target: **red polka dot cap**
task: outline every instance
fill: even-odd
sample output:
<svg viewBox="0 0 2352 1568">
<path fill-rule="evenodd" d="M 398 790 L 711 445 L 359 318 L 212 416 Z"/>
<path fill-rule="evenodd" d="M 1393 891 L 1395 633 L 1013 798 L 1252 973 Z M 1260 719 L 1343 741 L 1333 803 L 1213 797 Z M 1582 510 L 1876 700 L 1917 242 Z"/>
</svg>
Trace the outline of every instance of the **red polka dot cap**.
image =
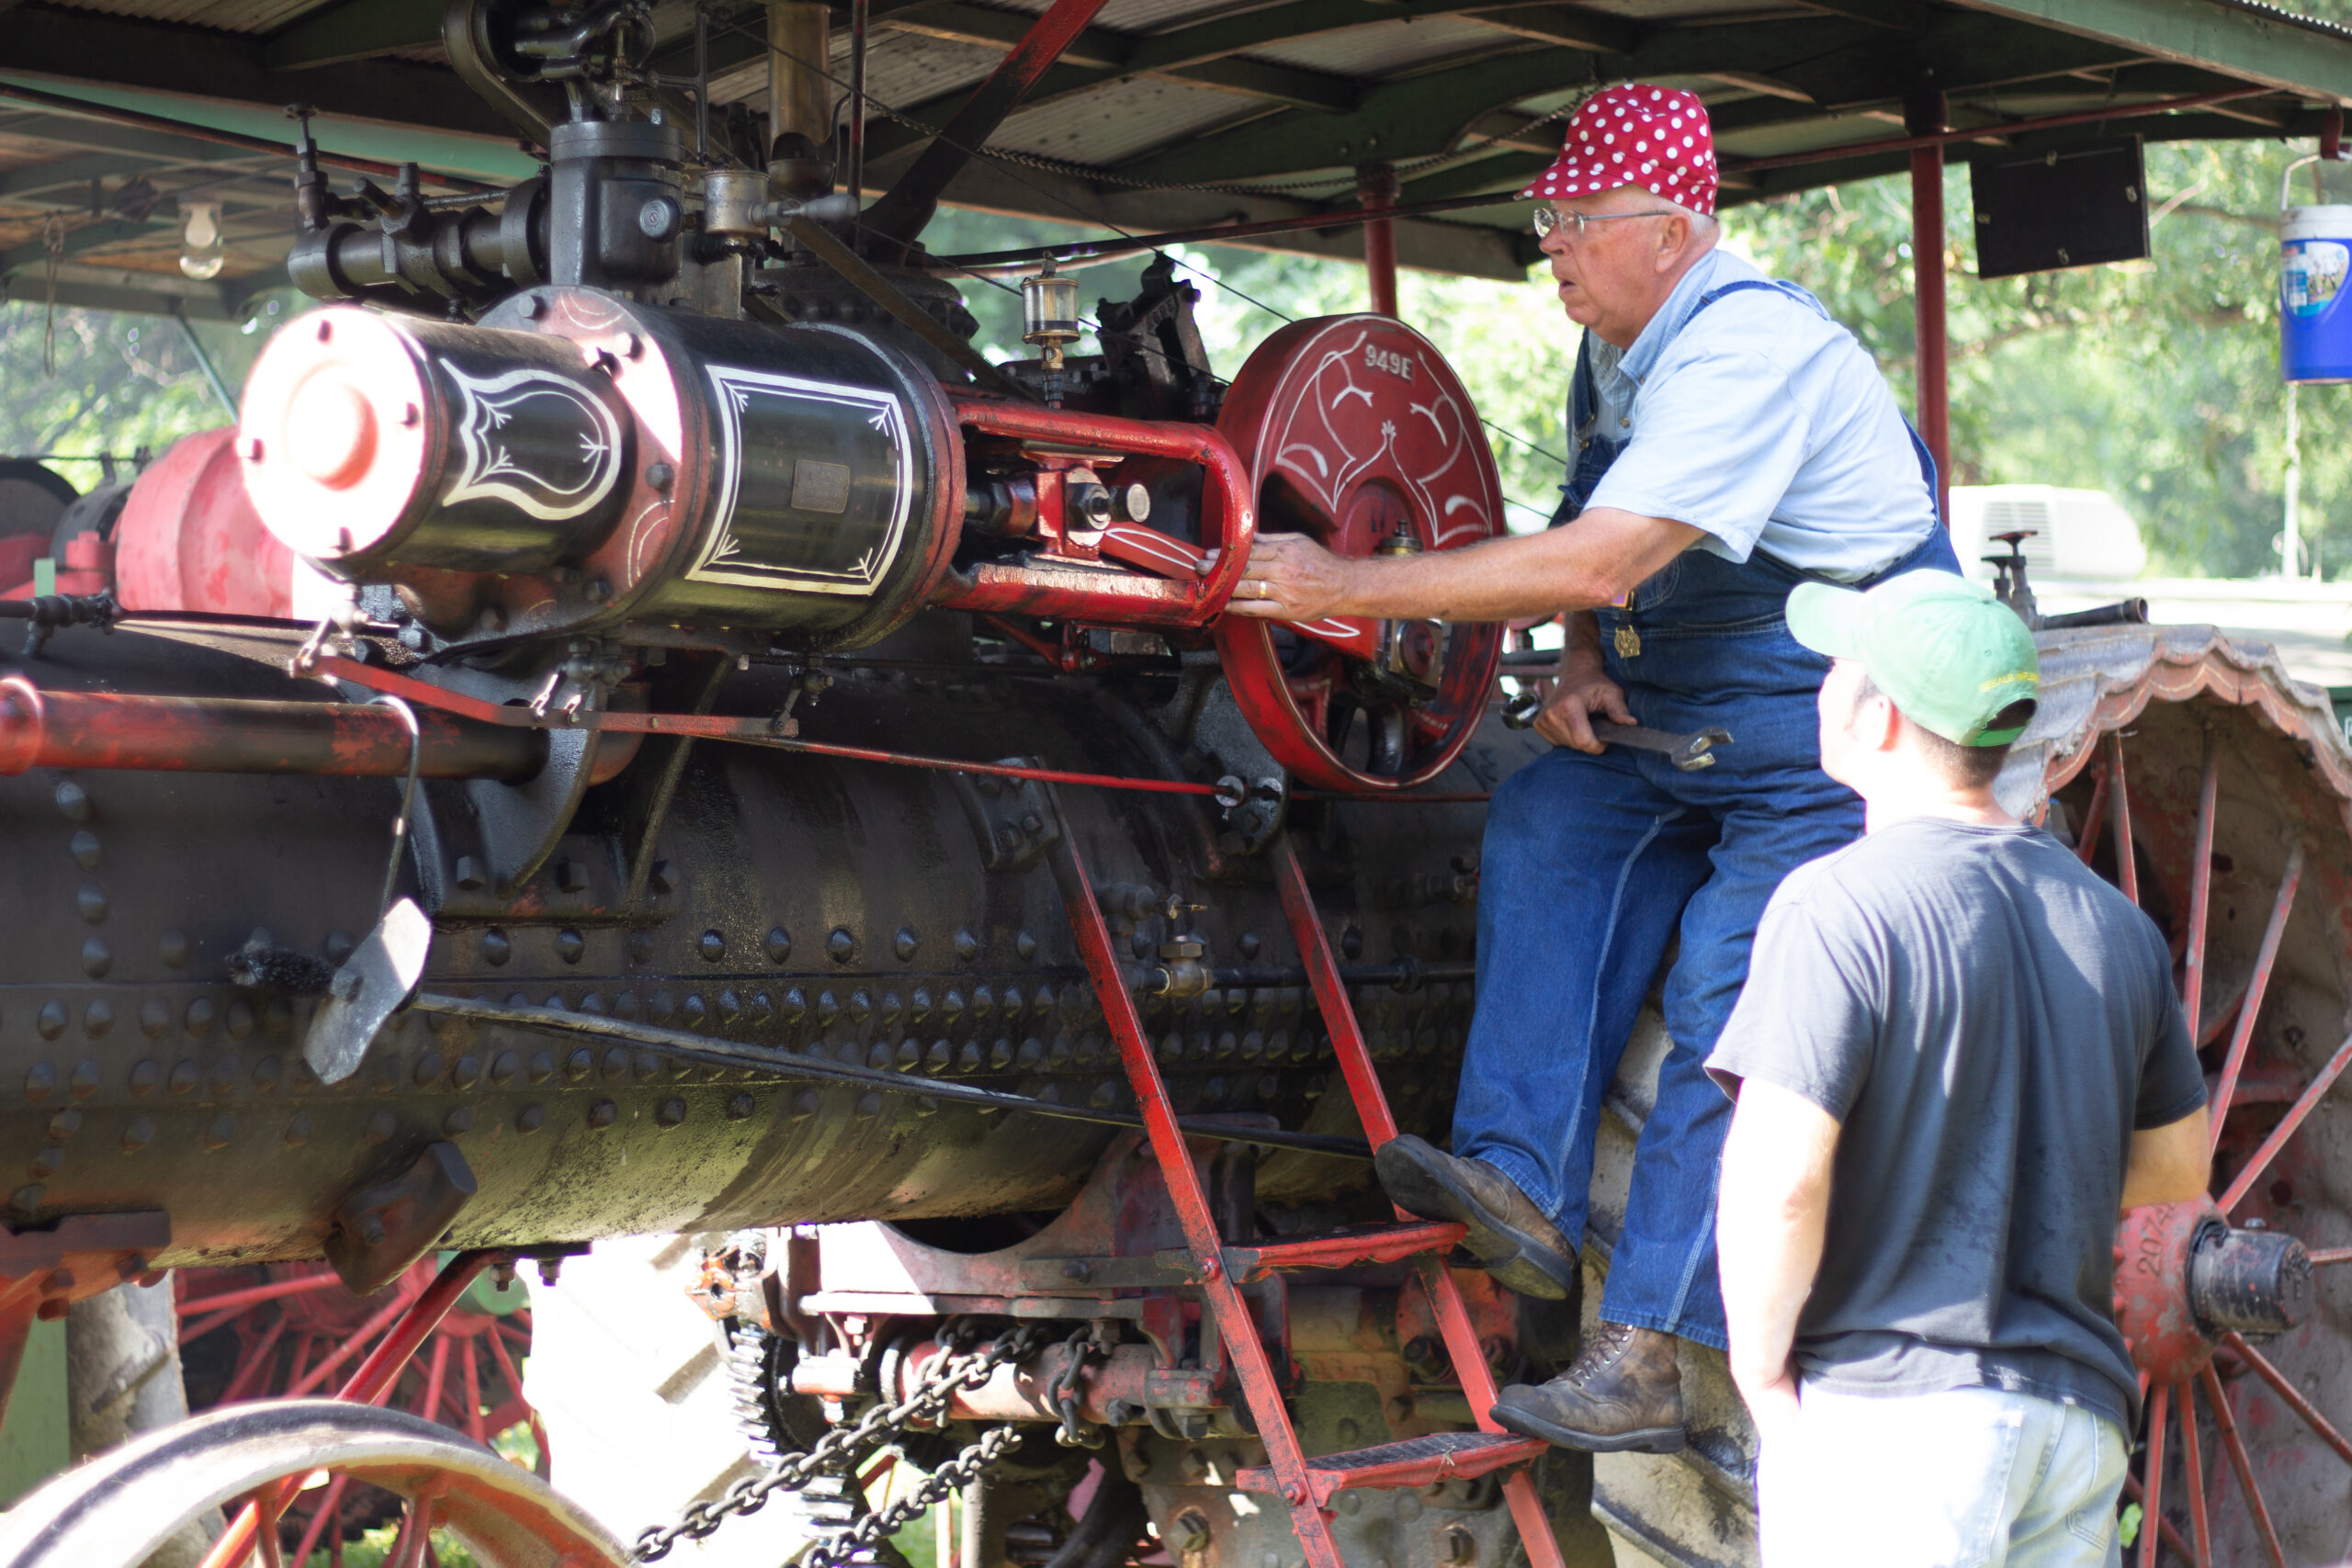
<svg viewBox="0 0 2352 1568">
<path fill-rule="evenodd" d="M 1713 213 L 1719 180 L 1709 119 L 1701 100 L 1690 92 L 1631 82 L 1601 91 L 1583 105 L 1568 124 L 1560 157 L 1519 195 L 1519 198 L 1551 201 L 1637 186 L 1697 213 Z"/>
</svg>

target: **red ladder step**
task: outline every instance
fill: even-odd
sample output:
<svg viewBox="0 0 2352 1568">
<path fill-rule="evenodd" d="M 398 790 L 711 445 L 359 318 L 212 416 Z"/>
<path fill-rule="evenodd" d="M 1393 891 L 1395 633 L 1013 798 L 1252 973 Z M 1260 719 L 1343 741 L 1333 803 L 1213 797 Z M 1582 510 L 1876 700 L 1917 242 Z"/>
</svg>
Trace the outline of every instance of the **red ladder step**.
<svg viewBox="0 0 2352 1568">
<path fill-rule="evenodd" d="M 1540 1457 L 1548 1445 L 1542 1440 L 1500 1433 L 1476 1431 L 1439 1433 L 1356 1450 L 1311 1458 L 1306 1461 L 1309 1493 L 1317 1506 L 1325 1506 L 1335 1493 L 1353 1488 L 1409 1489 L 1476 1477 Z M 1247 1491 L 1272 1492 L 1279 1490 L 1271 1467 L 1246 1467 L 1237 1472 L 1236 1486 Z"/>
<path fill-rule="evenodd" d="M 1424 1253 L 1444 1254 L 1464 1238 L 1467 1227 L 1452 1222 L 1415 1222 L 1389 1225 L 1356 1227 L 1272 1241 L 1227 1247 L 1224 1250 L 1226 1270 L 1238 1281 L 1250 1283 L 1281 1272 L 1342 1269 L 1365 1264 L 1400 1261 Z"/>
</svg>

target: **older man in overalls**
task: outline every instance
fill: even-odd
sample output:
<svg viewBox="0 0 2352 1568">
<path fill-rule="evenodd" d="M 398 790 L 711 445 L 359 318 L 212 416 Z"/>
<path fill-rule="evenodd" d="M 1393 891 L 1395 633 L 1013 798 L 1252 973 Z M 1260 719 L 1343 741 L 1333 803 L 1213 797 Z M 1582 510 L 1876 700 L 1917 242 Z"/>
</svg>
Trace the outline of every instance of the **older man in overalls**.
<svg viewBox="0 0 2352 1568">
<path fill-rule="evenodd" d="M 1476 1012 L 1466 1051 L 1450 1154 L 1407 1136 L 1381 1148 L 1376 1169 L 1389 1195 L 1409 1213 L 1466 1224 L 1468 1248 L 1509 1288 L 1553 1299 L 1569 1293 L 1585 1223 L 1599 1111 L 1640 1006 L 1671 941 L 1680 943 L 1663 991 L 1670 1048 L 1638 1145 L 1623 1232 L 1610 1259 L 1598 1332 L 1560 1378 L 1505 1390 L 1493 1414 L 1509 1429 L 1582 1450 L 1676 1451 L 1684 1442 L 1675 1337 L 1726 1347 L 1713 1237 L 1718 1159 L 1731 1108 L 1702 1070 L 1742 986 L 1760 911 L 1786 872 L 1859 836 L 1861 804 L 1819 770 L 1815 701 L 1828 664 L 1791 637 L 1782 613 L 1790 590 L 1809 578 L 1861 587 L 1915 569 L 1959 570 L 1936 513 L 1933 467 L 1866 353 L 1808 294 L 1714 248 L 1717 172 L 1705 110 L 1691 94 L 1634 83 L 1599 93 L 1571 120 L 1561 158 L 1524 190 L 1566 315 L 1585 329 L 1572 388 L 1574 468 L 1551 531 L 1416 557 L 1342 559 L 1295 536 L 1261 536 L 1232 611 L 1289 621 L 1339 615 L 1477 621 L 1564 615 L 1566 644 L 1536 728 L 1559 747 L 1511 776 L 1493 796 L 1482 858 Z M 1658 753 L 1610 747 L 1600 717 L 1683 732 L 1721 726 L 1735 738 L 1706 772 L 1679 773 Z"/>
</svg>

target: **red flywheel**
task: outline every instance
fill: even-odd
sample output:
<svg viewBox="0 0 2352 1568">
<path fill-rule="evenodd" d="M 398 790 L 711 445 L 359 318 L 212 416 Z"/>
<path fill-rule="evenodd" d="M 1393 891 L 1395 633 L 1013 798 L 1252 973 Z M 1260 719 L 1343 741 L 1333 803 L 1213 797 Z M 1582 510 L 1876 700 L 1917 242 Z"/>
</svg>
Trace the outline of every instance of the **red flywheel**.
<svg viewBox="0 0 2352 1568">
<path fill-rule="evenodd" d="M 1449 365 L 1427 339 L 1391 317 L 1366 314 L 1299 321 L 1272 334 L 1250 356 L 1231 387 L 1217 424 L 1249 467 L 1257 490 L 1260 530 L 1302 532 L 1344 557 L 1457 548 L 1504 532 L 1499 477 L 1471 400 Z M 1395 791 L 1424 784 L 1450 765 L 1478 724 L 1492 694 L 1504 630 L 1500 625 L 1335 617 L 1300 626 L 1227 615 L 1216 627 L 1220 658 L 1236 697 L 1269 751 L 1304 784 L 1340 791 Z"/>
</svg>

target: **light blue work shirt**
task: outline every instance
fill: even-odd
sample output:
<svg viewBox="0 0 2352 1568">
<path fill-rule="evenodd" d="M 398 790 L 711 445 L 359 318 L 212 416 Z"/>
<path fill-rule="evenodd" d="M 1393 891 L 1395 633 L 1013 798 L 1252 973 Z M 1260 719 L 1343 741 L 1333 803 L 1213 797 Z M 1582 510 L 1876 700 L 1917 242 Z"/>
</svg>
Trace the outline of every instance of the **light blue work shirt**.
<svg viewBox="0 0 2352 1568">
<path fill-rule="evenodd" d="M 1742 258 L 1716 249 L 1693 265 L 1633 345 L 1623 351 L 1587 334 L 1599 412 L 1591 435 L 1625 444 L 1587 504 L 1682 522 L 1709 535 L 1695 547 L 1742 563 L 1758 548 L 1798 569 L 1847 582 L 1871 577 L 1917 547 L 1938 525 L 1933 502 L 1905 419 L 1873 361 L 1846 328 L 1778 288 L 1740 288 L 1693 314 L 1702 295 L 1735 282 L 1767 276 Z"/>
</svg>

